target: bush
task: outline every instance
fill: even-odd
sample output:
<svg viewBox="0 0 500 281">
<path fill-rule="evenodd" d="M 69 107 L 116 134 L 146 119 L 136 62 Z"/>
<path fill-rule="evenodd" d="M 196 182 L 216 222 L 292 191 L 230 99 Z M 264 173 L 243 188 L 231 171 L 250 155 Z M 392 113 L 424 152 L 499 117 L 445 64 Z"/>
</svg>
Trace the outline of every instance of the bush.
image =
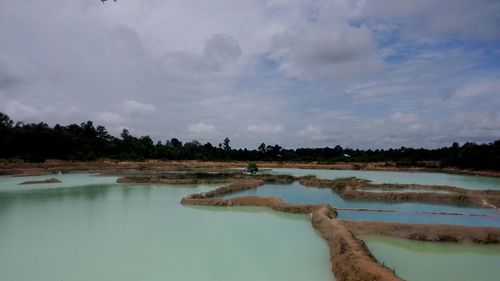
<svg viewBox="0 0 500 281">
<path fill-rule="evenodd" d="M 254 174 L 258 172 L 258 168 L 256 164 L 257 163 L 249 163 L 246 169 L 247 172 L 251 174 Z"/>
</svg>

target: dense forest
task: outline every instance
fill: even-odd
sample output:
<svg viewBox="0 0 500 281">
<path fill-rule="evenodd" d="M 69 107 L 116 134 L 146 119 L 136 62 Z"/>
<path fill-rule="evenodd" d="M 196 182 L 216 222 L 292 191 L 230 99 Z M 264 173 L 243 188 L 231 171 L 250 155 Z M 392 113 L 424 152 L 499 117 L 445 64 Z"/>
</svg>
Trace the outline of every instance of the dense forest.
<svg viewBox="0 0 500 281">
<path fill-rule="evenodd" d="M 159 141 L 155 144 L 149 136 L 136 137 L 131 135 L 125 128 L 119 138 L 110 135 L 104 126 L 96 126 L 90 121 L 79 125 L 73 124 L 66 126 L 56 125 L 52 127 L 45 123 L 27 124 L 20 122 L 15 123 L 7 115 L 0 112 L 0 159 L 22 159 L 29 162 L 42 162 L 46 159 L 81 160 L 94 160 L 100 158 L 109 158 L 121 160 L 165 159 L 182 160 L 187 159 L 208 160 L 281 161 L 315 161 L 327 163 L 340 162 L 394 162 L 401 166 L 409 166 L 440 167 L 453 166 L 463 168 L 500 170 L 500 140 L 487 144 L 466 143 L 461 146 L 457 143 L 453 143 L 451 147 L 445 147 L 437 149 L 410 148 L 363 150 L 338 147 L 286 149 L 278 145 L 267 145 L 263 143 L 255 149 L 231 149 L 229 137 L 217 145 L 209 143 L 203 144 L 195 140 L 184 143 L 175 137 L 164 142 Z"/>
</svg>

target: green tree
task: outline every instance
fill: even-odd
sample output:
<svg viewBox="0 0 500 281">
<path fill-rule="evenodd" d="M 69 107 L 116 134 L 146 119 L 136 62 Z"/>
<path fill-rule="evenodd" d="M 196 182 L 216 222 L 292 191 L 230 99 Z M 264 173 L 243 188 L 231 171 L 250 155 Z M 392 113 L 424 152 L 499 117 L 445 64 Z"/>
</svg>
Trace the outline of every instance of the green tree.
<svg viewBox="0 0 500 281">
<path fill-rule="evenodd" d="M 227 151 L 231 150 L 231 148 L 229 144 L 230 143 L 230 139 L 227 137 L 226 137 L 223 142 L 223 148 L 226 152 Z"/>
<path fill-rule="evenodd" d="M 251 174 L 253 174 L 257 173 L 259 169 L 258 168 L 256 164 L 257 163 L 249 163 L 246 169 L 247 172 Z"/>
</svg>

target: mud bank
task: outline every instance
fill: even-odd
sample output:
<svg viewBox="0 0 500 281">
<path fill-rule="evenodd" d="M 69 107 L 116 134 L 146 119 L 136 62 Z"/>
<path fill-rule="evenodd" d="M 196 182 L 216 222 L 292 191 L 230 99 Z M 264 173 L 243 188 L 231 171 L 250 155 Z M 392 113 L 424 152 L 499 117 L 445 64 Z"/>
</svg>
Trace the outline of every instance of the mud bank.
<svg viewBox="0 0 500 281">
<path fill-rule="evenodd" d="M 127 183 L 150 184 L 187 184 L 224 183 L 229 182 L 232 180 L 238 180 L 240 183 L 246 181 L 252 182 L 257 180 L 267 183 L 291 183 L 299 179 L 295 177 L 286 175 L 268 175 L 264 174 L 260 175 L 247 175 L 243 173 L 218 173 L 196 172 L 194 173 L 162 173 L 150 174 L 144 173 L 140 176 L 134 175 L 128 175 L 117 179 L 117 183 Z"/>
<path fill-rule="evenodd" d="M 180 173 L 174 173 L 152 174 L 142 173 L 142 175 L 128 175 L 117 179 L 117 183 L 123 183 L 146 184 L 209 184 L 226 183 L 232 177 L 230 174 L 222 173 L 192 173 L 188 174 Z"/>
<path fill-rule="evenodd" d="M 335 276 L 336 280 L 340 281 L 369 280 L 385 280 L 389 281 L 402 280 L 394 272 L 383 266 L 376 260 L 370 252 L 365 243 L 355 237 L 351 231 L 335 219 L 329 217 L 325 209 L 321 208 L 312 213 L 311 221 L 313 226 L 328 243 L 330 250 L 330 257 L 332 264 L 332 270 Z"/>
<path fill-rule="evenodd" d="M 387 222 L 373 222 L 342 220 L 337 220 L 339 224 L 343 225 L 351 231 L 355 236 L 364 235 L 382 235 L 413 240 L 433 242 L 473 243 L 486 244 L 496 244 L 500 243 L 500 228 L 486 227 L 472 227 L 453 225 L 439 225 L 417 224 L 410 224 Z"/>
<path fill-rule="evenodd" d="M 29 181 L 25 181 L 21 183 L 20 184 L 20 185 L 24 185 L 39 184 L 57 183 L 61 183 L 61 181 L 59 179 L 55 178 L 50 178 L 52 179 L 40 180 Z"/>
<path fill-rule="evenodd" d="M 376 184 L 366 180 L 354 178 L 349 178 L 329 180 L 318 179 L 314 177 L 307 177 L 300 179 L 300 183 L 305 186 L 316 187 L 329 188 L 336 192 L 344 199 L 354 199 L 378 201 L 384 201 L 388 202 L 393 201 L 418 202 L 431 203 L 443 203 L 463 205 L 467 205 L 498 209 L 500 206 L 500 191 L 496 190 L 472 190 L 449 186 L 418 185 L 416 184 Z M 387 192 L 368 192 L 372 189 L 380 189 Z M 408 192 L 390 192 L 398 190 L 411 190 Z M 444 191 L 448 193 L 438 193 L 435 191 Z M 415 192 L 417 191 L 430 191 L 428 192 Z"/>
</svg>

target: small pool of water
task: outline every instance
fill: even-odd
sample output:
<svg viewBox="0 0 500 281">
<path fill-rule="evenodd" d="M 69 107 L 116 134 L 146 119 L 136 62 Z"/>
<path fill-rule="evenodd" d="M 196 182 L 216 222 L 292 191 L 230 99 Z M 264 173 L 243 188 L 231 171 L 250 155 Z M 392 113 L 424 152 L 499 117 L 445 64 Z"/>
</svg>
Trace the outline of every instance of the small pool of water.
<svg viewBox="0 0 500 281">
<path fill-rule="evenodd" d="M 388 268 L 395 269 L 396 274 L 402 278 L 409 281 L 426 281 L 430 280 L 449 281 L 488 281 L 499 280 L 500 272 L 500 245 L 472 245 L 445 243 L 423 242 L 380 236 L 361 236 L 360 238 L 365 242 L 372 253 L 380 262 L 385 264 Z"/>
<path fill-rule="evenodd" d="M 406 192 L 413 193 L 429 193 L 448 194 L 452 194 L 452 192 L 440 190 L 434 190 L 414 189 L 378 189 L 370 188 L 366 189 L 362 188 L 358 188 L 357 190 L 363 192 L 383 193 L 408 193 Z"/>
<path fill-rule="evenodd" d="M 447 185 L 470 189 L 476 189 L 480 190 L 489 189 L 493 189 L 500 190 L 500 178 L 478 176 L 441 173 L 417 172 L 403 172 L 381 171 L 346 170 L 333 170 L 311 169 L 274 168 L 266 173 L 273 174 L 285 174 L 297 176 L 314 175 L 321 179 L 330 179 L 350 177 L 356 177 L 370 180 L 376 183 L 390 183 L 411 184 L 434 185 Z"/>
<path fill-rule="evenodd" d="M 500 227 L 500 212 L 493 209 L 469 207 L 461 207 L 449 205 L 406 202 L 400 203 L 393 203 L 372 201 L 352 200 L 347 200 L 342 198 L 336 193 L 329 189 L 325 188 L 306 187 L 297 182 L 290 184 L 267 184 L 253 189 L 230 194 L 225 197 L 228 198 L 244 196 L 278 197 L 289 203 L 300 204 L 318 204 L 327 203 L 338 208 L 352 208 L 394 210 L 402 212 L 400 213 L 375 212 L 340 210 L 339 217 L 344 219 L 365 220 L 372 220 L 411 223 L 419 223 L 454 224 L 474 226 L 493 226 Z M 424 211 L 431 212 L 463 213 L 466 216 L 442 215 L 434 215 L 415 213 Z M 494 216 L 496 217 L 482 217 L 470 216 L 470 214 L 476 214 Z"/>
</svg>

